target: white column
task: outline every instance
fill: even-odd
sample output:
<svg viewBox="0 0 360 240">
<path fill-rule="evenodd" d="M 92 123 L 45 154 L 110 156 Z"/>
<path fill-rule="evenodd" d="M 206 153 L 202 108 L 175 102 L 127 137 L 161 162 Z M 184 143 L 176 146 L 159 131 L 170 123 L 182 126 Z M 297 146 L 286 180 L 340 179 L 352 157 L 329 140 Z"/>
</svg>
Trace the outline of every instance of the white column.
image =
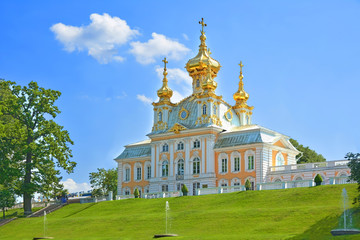
<svg viewBox="0 0 360 240">
<path fill-rule="evenodd" d="M 205 173 L 205 166 L 206 162 L 205 157 L 206 153 L 205 155 L 206 150 L 205 147 L 205 142 L 206 138 L 205 137 L 201 139 L 201 147 L 202 151 L 201 164 L 201 173 Z"/>
<path fill-rule="evenodd" d="M 213 136 L 212 136 L 208 138 L 207 143 L 207 147 L 206 145 L 207 151 L 207 157 L 206 162 L 207 166 L 207 172 L 210 173 L 215 173 L 215 162 L 214 149 L 213 149 L 215 141 L 215 137 Z"/>
<path fill-rule="evenodd" d="M 155 145 L 151 145 L 151 177 L 155 177 L 155 169 L 156 165 L 155 160 Z"/>
<path fill-rule="evenodd" d="M 121 195 L 122 189 L 122 163 L 120 162 L 118 162 L 118 182 L 117 191 L 117 195 Z"/>
<path fill-rule="evenodd" d="M 184 139 L 185 143 L 185 170 L 184 168 L 185 175 L 186 175 L 190 174 L 190 146 L 191 148 L 190 140 L 191 139 L 188 138 Z"/>
<path fill-rule="evenodd" d="M 173 173 L 173 169 L 174 163 L 173 165 L 174 159 L 174 143 L 173 141 L 169 141 L 169 145 L 170 157 L 170 167 L 169 176 L 173 176 L 174 175 Z"/>
<path fill-rule="evenodd" d="M 154 177 L 161 177 L 159 163 L 160 150 L 160 146 L 159 145 L 155 145 L 156 149 L 155 165 L 156 171 L 156 176 Z"/>
</svg>

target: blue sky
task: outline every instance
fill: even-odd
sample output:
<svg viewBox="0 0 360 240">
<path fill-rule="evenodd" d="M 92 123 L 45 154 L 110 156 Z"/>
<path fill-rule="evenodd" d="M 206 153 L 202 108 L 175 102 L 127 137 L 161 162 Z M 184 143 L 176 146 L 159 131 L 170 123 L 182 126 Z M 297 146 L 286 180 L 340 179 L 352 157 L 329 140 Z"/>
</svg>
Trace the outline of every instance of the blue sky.
<svg viewBox="0 0 360 240">
<path fill-rule="evenodd" d="M 222 1 L 180 1 L 176 3 L 164 1 L 0 1 L 0 77 L 24 85 L 33 79 L 41 86 L 61 91 L 62 95 L 57 104 L 62 112 L 56 120 L 68 130 L 75 144 L 73 148 L 74 159 L 78 164 L 73 174 L 64 174 L 64 180 L 70 178 L 75 181 L 68 184 L 85 189 L 89 173 L 99 168 L 111 168 L 117 166 L 113 160 L 123 149 L 124 145 L 144 139 L 151 129 L 153 116 L 151 102 L 157 99 L 156 92 L 161 87 L 161 58 L 168 57 L 169 84 L 178 99 L 189 94 L 189 79 L 184 68 L 186 61 L 197 53 L 200 33 L 199 20 L 203 17 L 206 23 L 207 44 L 212 53 L 212 57 L 219 61 L 222 67 L 216 79 L 218 83 L 217 93 L 230 103 L 234 103 L 232 96 L 237 89 L 240 59 L 244 64 L 244 76 L 245 90 L 251 95 L 248 104 L 254 106 L 253 122 L 287 135 L 323 154 L 329 160 L 342 159 L 347 152 L 360 152 L 359 98 L 360 80 L 360 1 Z"/>
</svg>

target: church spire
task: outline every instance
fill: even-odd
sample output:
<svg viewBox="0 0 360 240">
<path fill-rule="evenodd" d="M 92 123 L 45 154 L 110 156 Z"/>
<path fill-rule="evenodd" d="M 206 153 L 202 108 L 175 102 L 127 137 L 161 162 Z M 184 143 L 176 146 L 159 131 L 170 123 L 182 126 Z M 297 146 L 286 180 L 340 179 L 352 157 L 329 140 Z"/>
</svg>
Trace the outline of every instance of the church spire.
<svg viewBox="0 0 360 240">
<path fill-rule="evenodd" d="M 241 105 L 245 104 L 246 106 L 246 103 L 249 97 L 249 95 L 244 89 L 243 76 L 242 72 L 242 68 L 244 65 L 243 66 L 242 62 L 241 60 L 239 65 L 240 67 L 240 71 L 239 80 L 240 78 L 238 92 L 234 93 L 233 97 L 236 102 L 236 105 Z"/>
<path fill-rule="evenodd" d="M 193 94 L 197 94 L 202 92 L 202 88 L 203 80 L 207 78 L 209 65 L 210 65 L 212 78 L 215 78 L 221 66 L 220 66 L 219 62 L 214 59 L 210 56 L 210 51 L 207 47 L 206 42 L 206 38 L 204 29 L 207 25 L 203 18 L 198 22 L 201 26 L 200 34 L 200 40 L 199 51 L 197 55 L 193 58 L 188 61 L 186 65 L 186 68 L 193 80 L 192 87 L 193 85 Z"/>
<path fill-rule="evenodd" d="M 162 60 L 164 63 L 163 80 L 163 84 L 162 86 L 157 92 L 158 97 L 160 98 L 159 103 L 162 102 L 167 103 L 171 103 L 170 100 L 173 94 L 173 92 L 168 86 L 167 73 L 168 75 L 166 65 L 168 62 L 165 56 L 164 60 Z"/>
<path fill-rule="evenodd" d="M 252 111 L 254 107 L 250 106 L 247 105 L 247 100 L 249 99 L 249 95 L 244 89 L 243 77 L 242 68 L 244 66 L 240 60 L 240 62 L 239 67 L 240 65 L 239 85 L 238 92 L 234 93 L 233 97 L 236 102 L 235 106 L 232 107 L 235 111 L 239 117 L 241 126 L 242 125 L 248 125 L 252 124 L 251 118 L 252 116 Z"/>
</svg>

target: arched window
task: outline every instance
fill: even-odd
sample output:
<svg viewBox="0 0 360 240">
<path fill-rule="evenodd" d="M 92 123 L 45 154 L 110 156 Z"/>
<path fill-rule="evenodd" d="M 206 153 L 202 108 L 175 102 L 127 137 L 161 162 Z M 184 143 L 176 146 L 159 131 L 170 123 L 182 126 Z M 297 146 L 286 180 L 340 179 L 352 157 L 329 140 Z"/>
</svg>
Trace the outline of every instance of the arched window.
<svg viewBox="0 0 360 240">
<path fill-rule="evenodd" d="M 130 167 L 125 167 L 124 181 L 126 182 L 130 181 L 131 174 L 130 176 L 131 173 L 129 172 L 131 171 Z"/>
<path fill-rule="evenodd" d="M 162 162 L 162 176 L 164 177 L 168 176 L 168 161 L 166 160 Z"/>
<path fill-rule="evenodd" d="M 217 108 L 215 104 L 213 106 L 213 114 L 215 114 L 216 116 L 217 112 Z"/>
<path fill-rule="evenodd" d="M 141 180 L 142 178 L 142 170 L 141 165 L 137 165 L 139 166 L 136 166 L 136 180 Z"/>
<path fill-rule="evenodd" d="M 228 164 L 227 159 L 228 158 L 222 158 L 221 161 L 221 171 L 222 173 L 226 173 L 227 171 Z"/>
<path fill-rule="evenodd" d="M 183 150 L 184 148 L 184 143 L 183 142 L 179 142 L 177 146 L 177 150 Z"/>
<path fill-rule="evenodd" d="M 203 115 L 206 115 L 206 110 L 207 112 L 206 108 L 206 104 L 204 104 L 202 108 L 203 112 Z"/>
<path fill-rule="evenodd" d="M 254 156 L 255 155 L 250 154 L 252 155 L 248 155 L 247 158 L 247 170 L 254 170 L 255 165 Z"/>
<path fill-rule="evenodd" d="M 240 158 L 240 153 L 236 151 L 235 151 L 231 153 L 231 164 L 232 172 L 239 172 L 240 170 L 240 162 L 241 156 Z"/>
<path fill-rule="evenodd" d="M 276 156 L 276 166 L 280 166 L 284 165 L 285 162 L 284 159 L 283 155 L 280 151 Z"/>
<path fill-rule="evenodd" d="M 161 110 L 158 114 L 158 121 L 161 122 L 162 120 L 162 114 Z"/>
<path fill-rule="evenodd" d="M 193 174 L 199 174 L 200 172 L 200 159 L 196 157 L 193 161 Z"/>
<path fill-rule="evenodd" d="M 200 86 L 200 80 L 198 78 L 196 81 L 196 88 L 199 88 Z"/>
<path fill-rule="evenodd" d="M 185 160 L 181 159 L 178 161 L 177 168 L 177 175 L 184 175 L 184 161 Z"/>
<path fill-rule="evenodd" d="M 168 144 L 165 143 L 162 148 L 162 152 L 168 152 Z"/>
<path fill-rule="evenodd" d="M 200 142 L 197 138 L 193 143 L 193 148 L 200 148 Z"/>
</svg>

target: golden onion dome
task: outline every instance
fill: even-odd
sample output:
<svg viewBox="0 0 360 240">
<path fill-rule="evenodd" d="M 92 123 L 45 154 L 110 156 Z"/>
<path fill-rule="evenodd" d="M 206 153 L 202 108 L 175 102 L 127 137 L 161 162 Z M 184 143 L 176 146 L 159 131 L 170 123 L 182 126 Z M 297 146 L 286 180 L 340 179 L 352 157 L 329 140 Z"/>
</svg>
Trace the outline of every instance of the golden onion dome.
<svg viewBox="0 0 360 240">
<path fill-rule="evenodd" d="M 201 22 L 198 23 L 202 25 L 201 35 L 200 37 L 201 43 L 199 47 L 199 51 L 197 55 L 193 58 L 187 61 L 186 68 L 189 73 L 193 72 L 196 68 L 197 71 L 206 71 L 207 66 L 210 64 L 212 70 L 215 75 L 216 76 L 221 67 L 220 63 L 216 60 L 214 59 L 210 56 L 211 52 L 210 51 L 207 47 L 205 42 L 206 38 L 204 30 L 204 26 L 208 26 L 204 23 L 203 19 L 203 17 Z"/>
<path fill-rule="evenodd" d="M 168 60 L 167 62 L 165 57 L 163 61 L 165 65 L 163 75 L 163 84 L 161 88 L 157 91 L 157 94 L 160 99 L 160 101 L 166 100 L 170 100 L 173 94 L 173 92 L 169 87 L 167 83 L 168 83 L 167 77 L 166 77 L 168 73 L 167 72 L 166 63 L 168 63 Z"/>
<path fill-rule="evenodd" d="M 206 79 L 204 80 L 202 84 L 202 88 L 203 90 L 214 91 L 217 87 L 217 83 L 213 80 L 212 76 L 212 72 L 210 62 L 208 62 L 207 75 Z"/>
<path fill-rule="evenodd" d="M 240 64 L 240 73 L 239 80 L 240 78 L 239 84 L 239 88 L 237 92 L 235 93 L 234 93 L 233 97 L 236 102 L 237 105 L 243 103 L 247 101 L 249 97 L 249 94 L 245 91 L 243 85 L 244 87 L 243 78 L 242 69 L 243 65 L 241 61 Z"/>
</svg>

